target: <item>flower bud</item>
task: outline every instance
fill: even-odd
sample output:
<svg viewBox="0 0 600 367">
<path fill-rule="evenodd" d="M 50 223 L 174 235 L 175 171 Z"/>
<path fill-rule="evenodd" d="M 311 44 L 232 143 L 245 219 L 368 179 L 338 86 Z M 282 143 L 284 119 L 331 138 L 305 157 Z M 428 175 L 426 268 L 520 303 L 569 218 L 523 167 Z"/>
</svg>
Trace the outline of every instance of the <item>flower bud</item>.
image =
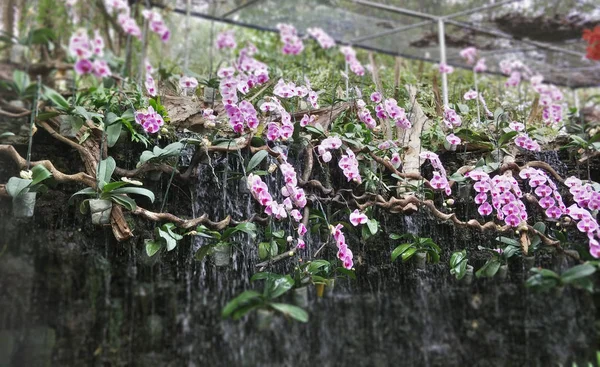
<svg viewBox="0 0 600 367">
<path fill-rule="evenodd" d="M 21 171 L 20 172 L 20 177 L 23 179 L 32 180 L 32 171 L 30 170 L 23 170 Z"/>
<path fill-rule="evenodd" d="M 268 169 L 269 174 L 270 173 L 272 173 L 277 169 L 277 165 L 275 164 L 271 164 Z"/>
<path fill-rule="evenodd" d="M 294 257 L 294 251 L 289 251 L 288 254 L 288 256 L 292 257 L 293 255 Z"/>
<path fill-rule="evenodd" d="M 455 202 L 454 199 L 450 199 L 452 198 L 446 200 L 447 205 L 451 206 L 454 205 Z"/>
<path fill-rule="evenodd" d="M 162 127 L 160 130 L 161 133 L 164 134 L 168 134 L 168 129 L 166 127 Z"/>
<path fill-rule="evenodd" d="M 216 127 L 216 124 L 213 122 L 206 122 L 205 125 L 207 128 L 212 128 Z"/>
<path fill-rule="evenodd" d="M 293 237 L 292 236 L 288 236 L 287 238 L 287 242 L 289 243 L 293 242 Z"/>
</svg>

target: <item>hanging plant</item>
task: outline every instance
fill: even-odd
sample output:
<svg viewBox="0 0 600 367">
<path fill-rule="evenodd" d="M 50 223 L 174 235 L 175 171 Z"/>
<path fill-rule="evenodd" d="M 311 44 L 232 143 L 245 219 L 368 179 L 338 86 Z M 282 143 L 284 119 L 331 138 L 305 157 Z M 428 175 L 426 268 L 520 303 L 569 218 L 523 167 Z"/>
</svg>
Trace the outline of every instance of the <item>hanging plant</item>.
<svg viewBox="0 0 600 367">
<path fill-rule="evenodd" d="M 47 191 L 47 186 L 42 183 L 44 181 L 52 177 L 52 175 L 43 165 L 35 165 L 31 171 L 21 171 L 21 177 L 11 177 L 6 185 L 6 191 L 13 199 L 13 216 L 17 218 L 32 217 L 34 213 L 34 208 L 36 200 L 36 195 L 38 192 L 43 193 Z"/>
</svg>

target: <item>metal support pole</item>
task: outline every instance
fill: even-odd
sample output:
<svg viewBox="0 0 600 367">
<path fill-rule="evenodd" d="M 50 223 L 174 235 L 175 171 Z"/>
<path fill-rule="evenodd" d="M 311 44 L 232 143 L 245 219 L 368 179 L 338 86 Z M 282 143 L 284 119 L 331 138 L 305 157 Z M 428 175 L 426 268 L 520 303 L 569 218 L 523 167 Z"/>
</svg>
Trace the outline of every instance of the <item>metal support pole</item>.
<svg viewBox="0 0 600 367">
<path fill-rule="evenodd" d="M 438 32 L 440 52 L 440 63 L 446 64 L 446 54 L 445 35 L 444 20 L 440 18 L 438 21 Z M 442 81 L 442 87 L 443 101 L 444 107 L 448 107 L 448 92 L 447 73 L 441 73 Z"/>
<path fill-rule="evenodd" d="M 189 36 L 191 29 L 190 25 L 191 11 L 191 0 L 187 0 L 186 7 L 185 30 L 184 45 L 185 49 L 184 60 L 184 73 L 187 73 L 189 66 L 189 55 L 190 51 L 189 42 Z"/>
</svg>

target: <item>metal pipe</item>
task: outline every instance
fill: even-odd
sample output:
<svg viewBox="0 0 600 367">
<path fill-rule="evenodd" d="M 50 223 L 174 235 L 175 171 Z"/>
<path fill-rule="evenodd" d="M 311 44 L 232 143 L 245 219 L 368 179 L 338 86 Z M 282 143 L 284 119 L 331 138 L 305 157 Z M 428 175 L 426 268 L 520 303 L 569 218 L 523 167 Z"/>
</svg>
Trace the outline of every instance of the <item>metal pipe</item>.
<svg viewBox="0 0 600 367">
<path fill-rule="evenodd" d="M 221 15 L 222 18 L 226 18 L 231 15 L 237 12 L 242 9 L 261 1 L 262 0 L 250 0 L 245 3 Z"/>
<path fill-rule="evenodd" d="M 396 13 L 403 14 L 418 18 L 427 19 L 434 21 L 438 19 L 438 17 L 433 15 L 412 10 L 403 8 L 396 7 L 364 0 L 353 0 L 353 2 L 362 5 L 369 7 L 385 10 Z"/>
<path fill-rule="evenodd" d="M 408 30 L 420 27 L 431 23 L 433 22 L 430 20 L 420 22 L 409 25 L 403 26 L 377 33 L 349 40 L 348 43 L 353 44 L 364 41 L 369 40 L 383 36 L 402 32 Z"/>
<path fill-rule="evenodd" d="M 438 21 L 438 32 L 440 52 L 440 64 L 446 64 L 446 54 L 445 37 L 445 33 L 444 20 L 440 18 Z M 444 107 L 448 107 L 448 90 L 447 73 L 441 73 L 442 81 L 442 87 L 443 101 Z"/>
</svg>

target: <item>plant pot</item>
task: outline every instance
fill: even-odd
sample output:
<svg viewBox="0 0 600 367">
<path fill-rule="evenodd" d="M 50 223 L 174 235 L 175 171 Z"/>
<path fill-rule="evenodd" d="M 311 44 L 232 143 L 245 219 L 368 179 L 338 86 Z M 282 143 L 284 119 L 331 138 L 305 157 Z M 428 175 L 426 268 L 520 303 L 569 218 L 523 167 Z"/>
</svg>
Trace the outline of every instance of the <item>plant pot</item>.
<svg viewBox="0 0 600 367">
<path fill-rule="evenodd" d="M 207 103 L 212 103 L 215 101 L 217 93 L 216 89 L 207 86 L 205 87 L 204 88 L 204 101 Z"/>
<path fill-rule="evenodd" d="M 535 260 L 535 256 L 525 256 L 527 257 L 523 257 L 523 264 L 525 271 L 529 271 L 533 266 L 534 268 Z"/>
<path fill-rule="evenodd" d="M 315 286 L 317 297 L 322 298 L 324 293 L 325 288 L 325 284 L 323 283 L 316 283 Z"/>
<path fill-rule="evenodd" d="M 69 138 L 75 138 L 78 131 L 73 126 L 69 120 L 69 119 L 65 118 L 61 118 L 59 127 L 59 131 L 62 136 Z"/>
<path fill-rule="evenodd" d="M 469 265 L 467 265 L 465 275 L 461 280 L 464 284 L 468 285 L 472 283 L 474 273 L 474 269 L 473 266 Z"/>
<path fill-rule="evenodd" d="M 424 269 L 426 265 L 427 255 L 426 253 L 418 252 L 413 256 L 414 260 L 413 259 L 416 268 L 420 269 Z"/>
<path fill-rule="evenodd" d="M 13 216 L 16 218 L 27 218 L 32 217 L 34 213 L 34 209 L 36 201 L 36 192 L 28 192 L 13 198 Z"/>
<path fill-rule="evenodd" d="M 218 245 L 214 247 L 213 251 L 213 256 L 214 262 L 217 267 L 221 267 L 228 266 L 230 262 L 231 258 L 231 246 L 227 245 Z"/>
<path fill-rule="evenodd" d="M 303 287 L 295 288 L 293 292 L 294 302 L 296 305 L 302 308 L 306 308 L 308 305 L 308 286 L 301 286 Z"/>
<path fill-rule="evenodd" d="M 331 297 L 333 294 L 333 292 L 335 284 L 335 280 L 334 278 L 327 280 L 326 291 L 326 295 L 327 297 Z"/>
<path fill-rule="evenodd" d="M 89 200 L 90 210 L 91 214 L 92 224 L 97 225 L 105 225 L 110 223 L 110 217 L 112 209 L 112 201 L 108 200 L 100 199 L 93 199 Z"/>
<path fill-rule="evenodd" d="M 507 278 L 508 270 L 508 265 L 504 264 L 499 267 L 497 274 L 498 279 L 503 280 L 504 280 Z"/>
<path fill-rule="evenodd" d="M 256 321 L 257 323 L 257 327 L 259 330 L 263 330 L 268 329 L 272 322 L 273 321 L 274 313 L 272 310 L 263 309 L 259 309 L 256 313 L 257 317 Z"/>
</svg>

